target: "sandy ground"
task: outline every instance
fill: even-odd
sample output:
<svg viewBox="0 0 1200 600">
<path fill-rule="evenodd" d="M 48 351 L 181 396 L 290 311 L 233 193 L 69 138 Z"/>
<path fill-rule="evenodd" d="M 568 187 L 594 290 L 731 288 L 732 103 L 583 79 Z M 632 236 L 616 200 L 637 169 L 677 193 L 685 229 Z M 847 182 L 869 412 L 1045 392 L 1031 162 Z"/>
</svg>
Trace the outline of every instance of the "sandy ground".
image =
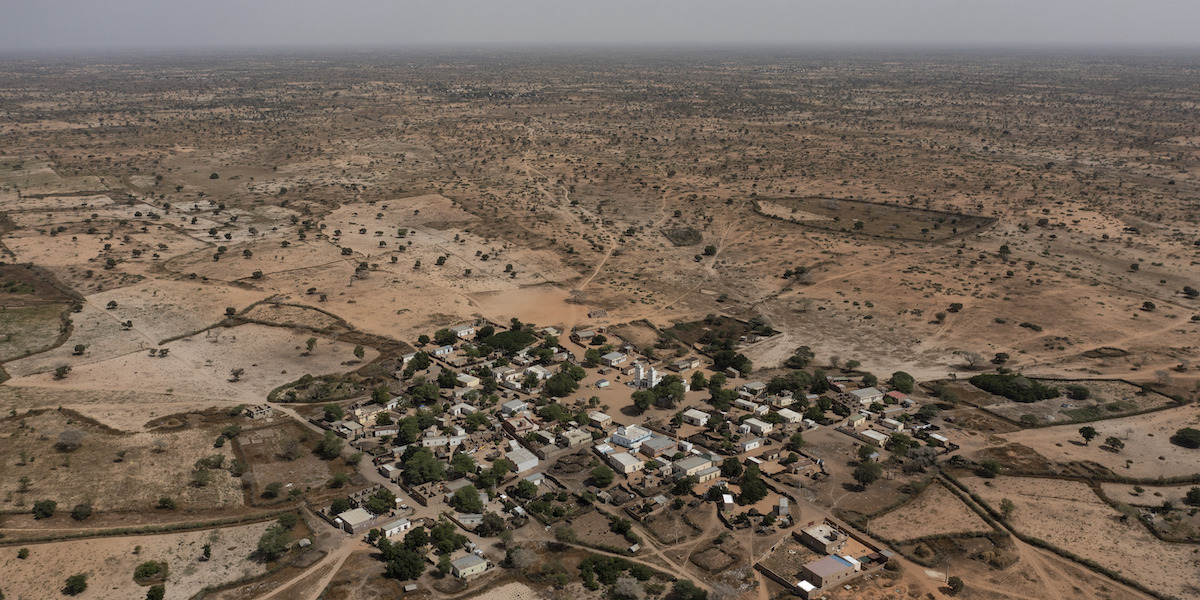
<svg viewBox="0 0 1200 600">
<path fill-rule="evenodd" d="M 309 356 L 302 356 L 309 333 L 276 327 L 248 324 L 230 328 L 219 328 L 194 337 L 184 338 L 165 345 L 171 352 L 166 358 L 150 357 L 147 352 L 134 350 L 106 360 L 73 366 L 70 375 L 61 380 L 54 380 L 51 373 L 43 372 L 15 377 L 5 384 L 10 386 L 97 390 L 140 391 L 163 393 L 200 392 L 211 399 L 231 402 L 261 402 L 272 388 L 297 379 L 307 373 L 318 375 L 345 370 L 341 363 L 355 360 L 352 344 L 319 338 L 316 348 Z M 136 344 L 138 335 L 146 348 L 151 345 L 136 329 L 122 334 Z M 230 373 L 235 367 L 246 370 L 239 382 L 230 382 Z M 364 360 L 369 361 L 379 354 L 368 348 Z"/>
<path fill-rule="evenodd" d="M 1126 484 L 1102 483 L 1101 487 L 1103 491 L 1111 500 L 1137 506 L 1160 507 L 1165 501 L 1170 501 L 1177 507 L 1187 507 L 1186 496 L 1188 491 L 1199 486 L 1193 484 L 1174 486 L 1138 486 Z M 1141 488 L 1140 493 L 1136 488 Z"/>
<path fill-rule="evenodd" d="M 1154 537 L 1134 518 L 1121 523 L 1118 513 L 1100 501 L 1085 483 L 1041 479 L 1006 477 L 989 480 L 971 477 L 962 482 L 996 509 L 1004 497 L 1012 500 L 1016 507 L 1011 518 L 1015 527 L 1022 532 L 1095 561 L 1139 581 L 1153 589 L 1182 598 L 1195 597 L 1200 588 L 1200 578 L 1197 574 L 1200 560 L 1191 545 L 1163 543 Z"/>
<path fill-rule="evenodd" d="M 1088 460 L 1104 465 L 1116 473 L 1138 477 L 1179 476 L 1200 472 L 1200 451 L 1188 449 L 1172 444 L 1169 440 L 1176 430 L 1185 427 L 1196 427 L 1200 422 L 1200 413 L 1195 406 L 1184 406 L 1148 414 L 1102 421 L 1088 424 L 1097 430 L 1099 437 L 1087 446 L 1075 445 L 1083 442 L 1078 432 L 1080 425 L 1069 425 L 1025 430 L 999 435 L 1003 439 L 1028 446 L 1052 461 L 1063 462 Z M 1126 446 L 1119 454 L 1100 449 L 1100 445 L 1107 436 L 1115 436 L 1123 440 Z"/>
<path fill-rule="evenodd" d="M 133 573 L 137 565 L 148 560 L 167 561 L 169 573 L 165 586 L 168 600 L 186 600 L 205 587 L 265 572 L 265 566 L 248 559 L 262 533 L 272 522 L 227 528 L 174 534 L 104 538 L 30 545 L 30 557 L 24 560 L 16 559 L 16 549 L 9 547 L 0 563 L 5 571 L 3 591 L 9 599 L 57 598 L 67 576 L 79 573 L 88 574 L 88 589 L 76 598 L 94 600 L 125 600 L 144 597 L 146 589 L 133 581 Z M 204 543 L 212 543 L 212 558 L 206 562 L 198 562 Z M 141 546 L 139 554 L 133 554 L 136 546 Z"/>
<path fill-rule="evenodd" d="M 898 541 L 931 535 L 983 531 L 991 531 L 987 523 L 942 485 L 933 483 L 914 500 L 884 515 L 872 520 L 870 525 L 873 532 Z"/>
</svg>

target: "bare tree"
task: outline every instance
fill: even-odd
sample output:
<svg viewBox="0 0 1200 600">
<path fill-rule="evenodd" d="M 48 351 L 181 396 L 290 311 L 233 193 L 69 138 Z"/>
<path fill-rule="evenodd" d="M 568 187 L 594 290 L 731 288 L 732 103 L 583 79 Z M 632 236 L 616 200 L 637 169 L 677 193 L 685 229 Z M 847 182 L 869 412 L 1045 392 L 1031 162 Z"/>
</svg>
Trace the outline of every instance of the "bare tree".
<svg viewBox="0 0 1200 600">
<path fill-rule="evenodd" d="M 612 589 L 612 593 L 614 597 L 629 600 L 642 600 L 646 595 L 645 590 L 641 584 L 637 579 L 630 577 L 622 577 L 617 580 Z"/>
<path fill-rule="evenodd" d="M 979 353 L 971 351 L 957 351 L 954 353 L 963 358 L 965 365 L 969 368 L 974 369 L 984 363 L 984 356 Z"/>
<path fill-rule="evenodd" d="M 527 548 L 521 547 L 513 549 L 508 555 L 509 563 L 513 568 L 522 570 L 533 566 L 537 561 L 537 556 L 534 552 Z"/>
<path fill-rule="evenodd" d="M 1170 373 L 1164 370 L 1159 370 L 1155 372 L 1157 384 L 1161 386 L 1165 386 L 1170 384 L 1172 380 Z"/>
<path fill-rule="evenodd" d="M 69 428 L 63 430 L 58 437 L 55 445 L 55 449 L 60 452 L 71 452 L 77 449 L 81 446 L 85 436 L 84 432 L 73 428 Z"/>
</svg>

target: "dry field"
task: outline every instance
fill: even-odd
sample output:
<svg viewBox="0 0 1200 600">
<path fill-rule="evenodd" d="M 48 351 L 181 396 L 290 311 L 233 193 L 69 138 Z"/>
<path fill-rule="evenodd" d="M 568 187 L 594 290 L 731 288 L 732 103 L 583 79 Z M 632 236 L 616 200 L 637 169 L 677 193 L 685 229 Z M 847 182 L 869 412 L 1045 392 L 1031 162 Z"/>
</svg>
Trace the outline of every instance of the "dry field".
<svg viewBox="0 0 1200 600">
<path fill-rule="evenodd" d="M 1195 406 L 1184 406 L 1146 414 L 1090 423 L 1098 433 L 1098 439 L 1084 447 L 1076 424 L 1026 430 L 999 435 L 1004 440 L 1026 446 L 1053 462 L 1092 461 L 1104 466 L 1119 475 L 1152 479 L 1159 476 L 1172 477 L 1197 474 L 1200 470 L 1197 460 L 1200 453 L 1171 443 L 1170 439 L 1179 428 L 1196 427 L 1200 422 L 1200 413 Z M 1125 442 L 1125 448 L 1118 453 L 1102 450 L 1101 442 L 1109 436 L 1116 436 Z"/>
<path fill-rule="evenodd" d="M 1137 519 L 1122 520 L 1117 512 L 1102 502 L 1086 484 L 1074 482 L 1010 477 L 993 479 L 967 478 L 962 482 L 994 508 L 998 508 L 1002 499 L 1009 498 L 1015 506 L 1011 519 L 1017 530 L 1110 568 L 1155 590 L 1181 598 L 1194 597 L 1200 590 L 1200 578 L 1196 575 L 1200 560 L 1190 545 L 1165 543 L 1154 538 Z"/>
<path fill-rule="evenodd" d="M 1158 508 L 1166 502 L 1170 502 L 1177 507 L 1187 507 L 1186 494 L 1198 485 L 1193 484 L 1170 486 L 1135 485 L 1129 484 L 1102 483 L 1101 488 L 1106 496 L 1113 501 L 1132 505 Z"/>
<path fill-rule="evenodd" d="M 182 509 L 242 506 L 241 482 L 224 470 L 213 470 L 211 482 L 203 487 L 190 486 L 192 469 L 197 460 L 222 453 L 227 466 L 234 456 L 229 446 L 219 449 L 212 447 L 221 429 L 216 426 L 190 427 L 182 430 L 116 434 L 52 410 L 32 416 L 9 417 L 0 422 L 0 465 L 0 492 L 7 510 L 28 510 L 35 501 L 48 499 L 56 501 L 63 519 L 75 504 L 90 503 L 96 511 L 144 511 L 152 508 L 162 496 L 174 498 Z M 63 431 L 74 428 L 84 434 L 79 449 L 63 453 L 55 448 Z M 23 477 L 29 477 L 28 492 L 19 492 Z"/>
<path fill-rule="evenodd" d="M 102 538 L 29 545 L 30 556 L 23 560 L 16 558 L 16 547 L 4 547 L 5 556 L 0 562 L 5 571 L 4 592 L 9 598 L 57 598 L 67 576 L 79 573 L 88 574 L 88 590 L 80 598 L 122 600 L 144 597 L 146 588 L 134 583 L 133 574 L 138 565 L 148 560 L 166 561 L 169 572 L 166 582 L 167 599 L 188 599 L 205 587 L 219 585 L 265 572 L 266 565 L 248 559 L 255 549 L 258 539 L 271 522 L 174 534 Z M 212 543 L 212 558 L 206 562 L 199 561 L 205 543 Z"/>
<path fill-rule="evenodd" d="M 897 541 L 927 536 L 990 531 L 991 527 L 978 515 L 967 507 L 958 497 L 937 482 L 930 485 L 912 501 L 871 521 L 871 531 Z"/>
</svg>

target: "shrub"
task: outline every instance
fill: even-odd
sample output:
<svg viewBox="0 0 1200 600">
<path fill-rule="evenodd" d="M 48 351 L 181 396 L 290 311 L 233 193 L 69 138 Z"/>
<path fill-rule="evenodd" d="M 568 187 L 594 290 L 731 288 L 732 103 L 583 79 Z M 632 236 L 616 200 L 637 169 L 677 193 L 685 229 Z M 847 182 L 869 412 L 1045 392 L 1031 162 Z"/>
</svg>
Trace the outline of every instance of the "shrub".
<svg viewBox="0 0 1200 600">
<path fill-rule="evenodd" d="M 1172 442 L 1184 447 L 1193 449 L 1200 448 L 1200 430 L 1193 428 L 1184 428 L 1177 431 L 1173 437 Z"/>
<path fill-rule="evenodd" d="M 52 500 L 42 500 L 34 503 L 32 510 L 32 513 L 35 519 L 44 519 L 53 516 L 57 507 L 57 503 Z"/>
<path fill-rule="evenodd" d="M 63 594 L 72 596 L 77 595 L 83 592 L 87 589 L 87 575 L 82 573 L 68 577 L 62 590 Z"/>
</svg>

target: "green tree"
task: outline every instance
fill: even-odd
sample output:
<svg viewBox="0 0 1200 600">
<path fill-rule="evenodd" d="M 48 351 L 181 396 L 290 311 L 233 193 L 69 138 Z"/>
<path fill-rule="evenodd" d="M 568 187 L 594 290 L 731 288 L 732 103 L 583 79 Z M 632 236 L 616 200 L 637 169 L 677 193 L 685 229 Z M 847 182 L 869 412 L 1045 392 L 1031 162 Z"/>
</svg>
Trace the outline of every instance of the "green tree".
<svg viewBox="0 0 1200 600">
<path fill-rule="evenodd" d="M 165 586 L 161 584 L 157 584 L 150 587 L 147 591 L 146 600 L 164 600 L 165 596 Z"/>
<path fill-rule="evenodd" d="M 912 375 L 902 371 L 898 371 L 893 373 L 890 379 L 891 385 L 897 390 L 906 394 L 910 394 L 914 391 L 915 385 L 915 380 Z"/>
<path fill-rule="evenodd" d="M 614 471 L 606 466 L 601 465 L 591 470 L 591 480 L 599 487 L 605 487 L 611 484 L 615 477 Z"/>
<path fill-rule="evenodd" d="M 722 463 L 720 467 L 720 472 L 722 477 L 733 478 L 740 476 L 743 472 L 743 467 L 740 461 L 735 457 L 727 457 Z"/>
<path fill-rule="evenodd" d="M 947 581 L 947 585 L 955 595 L 962 592 L 965 586 L 965 585 L 961 578 L 957 576 L 951 576 Z"/>
<path fill-rule="evenodd" d="M 324 412 L 324 417 L 327 422 L 331 422 L 339 420 L 344 417 L 344 410 L 337 404 L 332 403 L 326 404 L 323 408 Z"/>
<path fill-rule="evenodd" d="M 483 509 L 483 503 L 479 496 L 479 491 L 472 485 L 467 485 L 455 491 L 450 502 L 451 506 L 464 513 L 481 513 Z"/>
<path fill-rule="evenodd" d="M 852 475 L 855 480 L 864 488 L 879 479 L 882 474 L 883 467 L 878 463 L 873 461 L 863 461 L 858 464 Z"/>
<path fill-rule="evenodd" d="M 1186 495 L 1186 499 L 1187 503 L 1193 506 L 1200 506 L 1200 487 L 1193 487 L 1189 489 Z"/>
<path fill-rule="evenodd" d="M 311 337 L 306 340 L 306 348 L 308 353 L 310 353 L 314 350 L 317 340 L 315 337 Z"/>
<path fill-rule="evenodd" d="M 361 360 L 365 357 L 365 348 L 361 345 L 356 345 L 353 350 L 353 353 L 355 357 Z"/>
<path fill-rule="evenodd" d="M 545 383 L 543 388 L 547 395 L 557 398 L 565 397 L 577 390 L 579 386 L 575 379 L 567 372 L 559 372 L 551 376 Z"/>
<path fill-rule="evenodd" d="M 326 460 L 331 460 L 337 458 L 340 454 L 343 447 L 343 440 L 331 431 L 326 431 L 317 449 L 319 455 Z"/>
<path fill-rule="evenodd" d="M 994 459 L 986 459 L 980 462 L 979 474 L 985 477 L 993 478 L 999 475 L 1002 469 L 1000 462 Z"/>
<path fill-rule="evenodd" d="M 1079 433 L 1085 441 L 1085 445 L 1090 443 L 1090 441 L 1094 439 L 1098 436 L 1098 432 L 1094 427 L 1090 426 L 1084 426 L 1079 429 Z"/>
<path fill-rule="evenodd" d="M 747 467 L 740 480 L 741 494 L 739 498 L 739 503 L 744 504 L 753 504 L 766 497 L 768 492 L 766 484 L 762 481 L 758 467 L 754 465 Z"/>
<path fill-rule="evenodd" d="M 265 531 L 260 538 L 257 545 L 257 552 L 264 560 L 276 560 L 285 553 L 291 543 L 291 535 L 288 529 L 280 525 L 274 525 Z"/>
<path fill-rule="evenodd" d="M 530 499 L 537 495 L 538 490 L 538 486 L 530 481 L 523 479 L 517 484 L 515 492 L 518 497 L 526 499 Z"/>
<path fill-rule="evenodd" d="M 798 431 L 791 436 L 790 437 L 787 446 L 791 451 L 798 451 L 804 447 L 806 443 L 801 432 Z"/>
<path fill-rule="evenodd" d="M 1008 520 L 1012 513 L 1015 509 L 1015 504 L 1011 500 L 1007 498 L 1002 498 L 1000 505 L 1000 509 L 1004 519 Z"/>
<path fill-rule="evenodd" d="M 461 452 L 455 454 L 451 459 L 451 468 L 457 473 L 461 475 L 472 475 L 476 472 L 477 464 L 471 455 L 466 453 Z M 478 415 L 483 413 L 474 413 Z"/>
<path fill-rule="evenodd" d="M 1106 446 L 1116 452 L 1118 452 L 1124 448 L 1125 446 L 1124 442 L 1115 436 L 1108 436 L 1105 441 L 1105 446 Z"/>
<path fill-rule="evenodd" d="M 442 462 L 436 459 L 428 448 L 410 448 L 402 459 L 402 476 L 405 482 L 411 485 L 418 485 L 433 481 L 442 481 L 445 477 L 445 470 Z"/>
<path fill-rule="evenodd" d="M 1184 428 L 1177 431 L 1173 437 L 1172 441 L 1184 447 L 1193 449 L 1200 448 L 1200 430 L 1193 428 Z"/>
<path fill-rule="evenodd" d="M 263 495 L 266 498 L 277 498 L 282 491 L 283 487 L 283 483 L 277 481 L 269 483 L 265 488 Z"/>
<path fill-rule="evenodd" d="M 676 581 L 671 592 L 668 596 L 669 600 L 708 600 L 708 592 L 702 588 L 698 587 L 690 580 L 681 579 Z"/>
</svg>

